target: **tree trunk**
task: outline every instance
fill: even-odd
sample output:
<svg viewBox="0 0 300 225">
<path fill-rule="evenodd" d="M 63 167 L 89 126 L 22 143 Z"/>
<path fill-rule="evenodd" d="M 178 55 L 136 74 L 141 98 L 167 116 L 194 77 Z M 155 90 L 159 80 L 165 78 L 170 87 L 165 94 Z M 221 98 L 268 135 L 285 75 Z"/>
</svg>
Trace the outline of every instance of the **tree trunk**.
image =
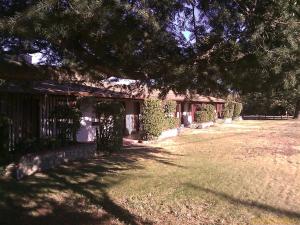
<svg viewBox="0 0 300 225">
<path fill-rule="evenodd" d="M 300 100 L 299 98 L 296 102 L 295 112 L 294 115 L 294 119 L 300 119 Z"/>
</svg>

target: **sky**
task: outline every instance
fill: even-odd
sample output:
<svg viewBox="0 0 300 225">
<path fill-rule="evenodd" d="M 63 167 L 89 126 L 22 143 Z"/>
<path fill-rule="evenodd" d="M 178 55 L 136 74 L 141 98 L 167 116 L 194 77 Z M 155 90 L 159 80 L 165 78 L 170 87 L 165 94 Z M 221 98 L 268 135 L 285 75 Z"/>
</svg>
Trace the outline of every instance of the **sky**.
<svg viewBox="0 0 300 225">
<path fill-rule="evenodd" d="M 42 53 L 34 53 L 29 55 L 33 58 L 31 58 L 31 63 L 33 64 L 37 64 L 42 61 L 43 55 Z"/>
</svg>

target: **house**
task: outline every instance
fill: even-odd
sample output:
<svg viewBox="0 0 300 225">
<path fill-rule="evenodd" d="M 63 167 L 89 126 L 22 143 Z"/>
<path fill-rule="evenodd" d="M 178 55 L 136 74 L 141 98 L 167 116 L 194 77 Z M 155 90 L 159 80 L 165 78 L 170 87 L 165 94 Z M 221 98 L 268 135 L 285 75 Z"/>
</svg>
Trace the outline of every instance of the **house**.
<svg viewBox="0 0 300 225">
<path fill-rule="evenodd" d="M 94 106 L 96 102 L 106 100 L 117 100 L 123 102 L 125 107 L 126 117 L 124 122 L 127 136 L 140 130 L 139 117 L 143 101 L 147 98 L 157 98 L 161 95 L 159 90 L 149 91 L 147 87 L 140 85 L 120 84 L 115 84 L 110 82 L 99 84 L 96 86 L 72 83 L 61 83 L 54 81 L 36 81 L 29 83 L 23 83 L 7 82 L 0 87 L 0 113 L 8 116 L 13 121 L 10 131 L 10 145 L 12 146 L 17 143 L 26 138 L 31 139 L 45 137 L 50 138 L 55 137 L 58 131 L 51 117 L 51 113 L 58 104 L 63 104 L 74 105 L 79 103 L 82 114 L 81 123 L 81 127 L 77 135 L 77 141 L 82 142 L 89 142 L 94 141 L 95 135 L 95 126 L 96 121 L 94 111 Z M 214 104 L 218 115 L 220 118 L 225 100 L 212 97 L 197 95 L 177 95 L 171 91 L 163 99 L 176 101 L 177 105 L 176 110 L 176 117 L 180 118 L 182 125 L 187 126 L 194 122 L 195 118 L 195 113 L 200 106 L 204 104 Z"/>
</svg>

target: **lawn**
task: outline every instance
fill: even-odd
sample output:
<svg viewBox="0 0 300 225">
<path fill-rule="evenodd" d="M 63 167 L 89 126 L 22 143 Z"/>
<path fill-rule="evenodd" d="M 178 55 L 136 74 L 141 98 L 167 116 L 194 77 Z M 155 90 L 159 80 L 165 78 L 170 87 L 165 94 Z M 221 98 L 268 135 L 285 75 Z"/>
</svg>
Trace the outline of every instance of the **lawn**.
<svg viewBox="0 0 300 225">
<path fill-rule="evenodd" d="M 121 152 L 94 160 L 71 163 L 44 173 L 40 173 L 18 182 L 10 179 L 0 179 L 0 224 L 60 224 L 182 224 L 300 224 L 300 122 L 291 121 L 243 121 L 230 125 L 218 125 L 206 130 L 187 130 L 179 137 L 168 139 L 159 143 L 145 146 L 136 146 L 128 147 Z"/>
</svg>

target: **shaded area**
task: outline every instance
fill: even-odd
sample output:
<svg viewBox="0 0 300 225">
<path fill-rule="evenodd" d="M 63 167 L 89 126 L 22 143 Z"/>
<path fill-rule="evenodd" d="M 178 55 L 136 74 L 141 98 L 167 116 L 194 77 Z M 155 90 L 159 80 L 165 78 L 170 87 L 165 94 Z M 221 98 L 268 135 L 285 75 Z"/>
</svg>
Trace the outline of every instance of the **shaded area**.
<svg viewBox="0 0 300 225">
<path fill-rule="evenodd" d="M 240 205 L 244 206 L 248 208 L 254 208 L 268 212 L 274 213 L 278 216 L 285 216 L 291 219 L 300 219 L 300 212 L 292 211 L 285 209 L 279 208 L 262 203 L 253 200 L 253 201 L 249 200 L 245 200 L 234 197 L 226 193 L 217 191 L 207 188 L 196 185 L 190 183 L 186 183 L 185 186 L 192 189 L 199 190 L 199 191 L 214 195 L 232 204 L 236 205 Z"/>
<path fill-rule="evenodd" d="M 125 181 L 131 176 L 125 172 L 134 168 L 139 170 L 144 168 L 138 163 L 139 159 L 153 160 L 155 162 L 174 166 L 178 166 L 164 156 L 170 156 L 172 153 L 163 152 L 162 149 L 143 146 L 132 146 L 111 155 L 88 161 L 75 162 L 47 172 L 48 173 L 40 173 L 19 182 L 11 179 L 0 179 L 0 225 L 11 224 L 73 224 L 118 224 L 122 223 L 129 224 L 151 224 L 153 223 L 133 214 L 115 202 L 107 192 L 108 188 Z"/>
</svg>

